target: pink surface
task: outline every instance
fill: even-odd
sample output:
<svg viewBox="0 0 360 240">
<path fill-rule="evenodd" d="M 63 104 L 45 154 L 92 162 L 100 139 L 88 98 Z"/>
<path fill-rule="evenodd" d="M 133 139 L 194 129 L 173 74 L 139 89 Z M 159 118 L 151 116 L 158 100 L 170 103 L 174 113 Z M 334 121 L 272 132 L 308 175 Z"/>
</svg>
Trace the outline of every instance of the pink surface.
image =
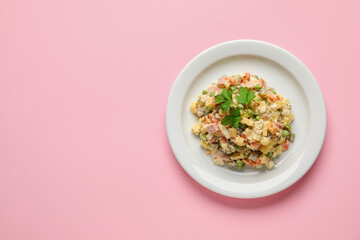
<svg viewBox="0 0 360 240">
<path fill-rule="evenodd" d="M 93 0 L 35 1 L 0 0 L 0 240 L 88 239 L 256 239 L 360 239 L 360 194 L 359 117 L 358 105 L 360 101 L 358 72 L 360 49 L 360 5 L 359 1 L 199 1 L 139 1 Z M 328 112 L 328 129 L 323 149 L 313 168 L 295 185 L 277 195 L 255 200 L 243 200 L 224 197 L 205 189 L 190 178 L 178 164 L 168 144 L 165 126 L 165 109 L 167 97 L 175 78 L 188 61 L 201 51 L 220 42 L 243 38 L 263 40 L 279 45 L 299 57 L 314 74 L 323 92 Z"/>
</svg>

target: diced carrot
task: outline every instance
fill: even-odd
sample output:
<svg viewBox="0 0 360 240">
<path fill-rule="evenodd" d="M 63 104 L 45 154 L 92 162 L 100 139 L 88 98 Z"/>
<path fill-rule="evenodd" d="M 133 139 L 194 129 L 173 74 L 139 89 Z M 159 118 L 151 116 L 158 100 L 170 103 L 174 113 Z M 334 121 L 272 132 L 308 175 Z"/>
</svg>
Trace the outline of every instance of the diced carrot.
<svg viewBox="0 0 360 240">
<path fill-rule="evenodd" d="M 272 122 L 270 125 L 268 130 L 273 134 L 274 134 L 278 131 L 279 127 L 278 129 L 278 124 L 276 122 Z"/>
<path fill-rule="evenodd" d="M 211 123 L 215 123 L 216 121 L 215 115 L 212 113 L 207 116 L 210 118 Z"/>
<path fill-rule="evenodd" d="M 208 121 L 207 117 L 205 115 L 204 119 L 204 123 L 207 123 Z"/>
<path fill-rule="evenodd" d="M 245 83 L 249 80 L 250 74 L 247 72 L 246 72 L 244 77 L 242 78 L 241 83 Z"/>
<path fill-rule="evenodd" d="M 250 75 L 247 71 L 244 77 L 245 80 L 248 80 L 250 77 Z"/>
<path fill-rule="evenodd" d="M 263 87 L 265 86 L 265 82 L 263 78 L 260 78 L 259 82 L 260 80 L 260 86 Z"/>
<path fill-rule="evenodd" d="M 280 100 L 280 97 L 277 95 L 271 95 L 267 97 L 272 101 L 276 101 Z"/>
<path fill-rule="evenodd" d="M 242 160 L 245 164 L 248 164 L 249 166 L 250 162 L 249 159 L 245 158 Z"/>
<path fill-rule="evenodd" d="M 284 151 L 288 150 L 289 146 L 289 142 L 290 141 L 286 140 L 285 141 L 282 145 L 282 150 Z"/>
<path fill-rule="evenodd" d="M 243 137 L 246 141 L 247 139 L 247 138 L 245 134 L 243 132 L 241 135 L 242 139 Z"/>
<path fill-rule="evenodd" d="M 255 141 L 251 143 L 251 145 L 254 149 L 258 149 L 261 145 L 258 141 Z"/>
<path fill-rule="evenodd" d="M 231 77 L 229 81 L 231 85 L 236 85 L 236 79 L 232 77 Z"/>
</svg>

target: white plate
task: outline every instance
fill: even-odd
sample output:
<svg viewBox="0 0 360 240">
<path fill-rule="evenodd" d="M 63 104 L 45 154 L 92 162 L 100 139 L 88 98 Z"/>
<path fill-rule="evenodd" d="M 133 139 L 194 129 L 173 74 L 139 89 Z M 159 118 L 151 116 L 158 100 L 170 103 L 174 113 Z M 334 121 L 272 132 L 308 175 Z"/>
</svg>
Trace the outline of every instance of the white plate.
<svg viewBox="0 0 360 240">
<path fill-rule="evenodd" d="M 201 53 L 189 62 L 179 75 L 172 88 L 168 99 L 166 113 L 166 125 L 169 141 L 176 158 L 188 174 L 199 183 L 209 189 L 223 195 L 240 198 L 254 198 L 267 196 L 278 192 L 290 186 L 300 179 L 312 166 L 318 156 L 324 140 L 326 129 L 326 110 L 321 91 L 315 79 L 307 67 L 296 57 L 280 47 L 265 42 L 250 40 L 238 40 L 223 43 L 210 48 Z M 290 100 L 295 115 L 295 119 L 292 125 L 293 130 L 296 134 L 295 142 L 290 144 L 290 149 L 279 156 L 275 162 L 279 164 L 271 170 L 261 169 L 246 169 L 242 171 L 232 170 L 225 167 L 215 166 L 212 162 L 211 156 L 207 156 L 204 151 L 199 145 L 199 138 L 191 133 L 191 127 L 196 121 L 196 117 L 190 112 L 190 103 L 197 99 L 198 95 L 220 76 L 236 74 L 244 71 L 248 71 L 264 78 L 270 86 Z"/>
</svg>

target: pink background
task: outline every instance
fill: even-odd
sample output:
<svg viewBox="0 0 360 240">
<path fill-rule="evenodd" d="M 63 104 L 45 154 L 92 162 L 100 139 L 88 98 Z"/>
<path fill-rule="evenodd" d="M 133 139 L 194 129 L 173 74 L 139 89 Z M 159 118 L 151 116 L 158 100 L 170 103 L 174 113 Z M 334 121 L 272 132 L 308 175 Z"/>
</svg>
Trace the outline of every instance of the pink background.
<svg viewBox="0 0 360 240">
<path fill-rule="evenodd" d="M 115 239 L 280 239 L 360 239 L 360 189 L 359 124 L 360 80 L 358 76 L 360 49 L 360 0 L 336 1 L 189 1 L 58 0 L 54 1 L 36 0 L 30 1 L 0 0 L 0 240 Z M 283 192 L 266 198 L 251 200 L 232 199 L 209 191 L 192 180 L 181 168 L 169 147 L 165 127 L 165 109 L 167 97 L 175 78 L 188 61 L 206 48 L 224 41 L 243 38 L 263 40 L 279 45 L 299 57 L 314 74 L 323 92 L 327 107 L 328 127 L 324 146 L 313 168 L 297 183 Z"/>
</svg>

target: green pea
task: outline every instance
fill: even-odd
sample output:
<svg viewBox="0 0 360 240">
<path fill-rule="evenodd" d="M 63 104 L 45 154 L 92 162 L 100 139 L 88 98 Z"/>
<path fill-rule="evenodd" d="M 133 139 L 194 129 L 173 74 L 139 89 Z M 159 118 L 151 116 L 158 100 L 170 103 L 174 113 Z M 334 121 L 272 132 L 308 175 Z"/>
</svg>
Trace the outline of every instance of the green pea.
<svg viewBox="0 0 360 240">
<path fill-rule="evenodd" d="M 262 118 L 258 115 L 256 117 L 257 122 L 258 121 Z"/>
<path fill-rule="evenodd" d="M 259 91 L 263 88 L 258 84 L 254 87 L 256 91 Z"/>
<path fill-rule="evenodd" d="M 204 133 L 200 133 L 200 139 L 204 141 L 208 140 L 206 139 L 206 135 Z"/>
<path fill-rule="evenodd" d="M 208 94 L 207 93 L 207 90 L 203 90 L 202 93 L 204 95 Z"/>
<path fill-rule="evenodd" d="M 244 162 L 240 160 L 238 160 L 236 161 L 236 165 L 239 169 L 243 169 L 245 166 Z"/>
<path fill-rule="evenodd" d="M 291 135 L 290 134 L 287 130 L 283 130 L 282 132 L 282 136 L 287 138 Z"/>
<path fill-rule="evenodd" d="M 265 155 L 269 158 L 272 158 L 272 153 L 269 152 Z"/>
</svg>

